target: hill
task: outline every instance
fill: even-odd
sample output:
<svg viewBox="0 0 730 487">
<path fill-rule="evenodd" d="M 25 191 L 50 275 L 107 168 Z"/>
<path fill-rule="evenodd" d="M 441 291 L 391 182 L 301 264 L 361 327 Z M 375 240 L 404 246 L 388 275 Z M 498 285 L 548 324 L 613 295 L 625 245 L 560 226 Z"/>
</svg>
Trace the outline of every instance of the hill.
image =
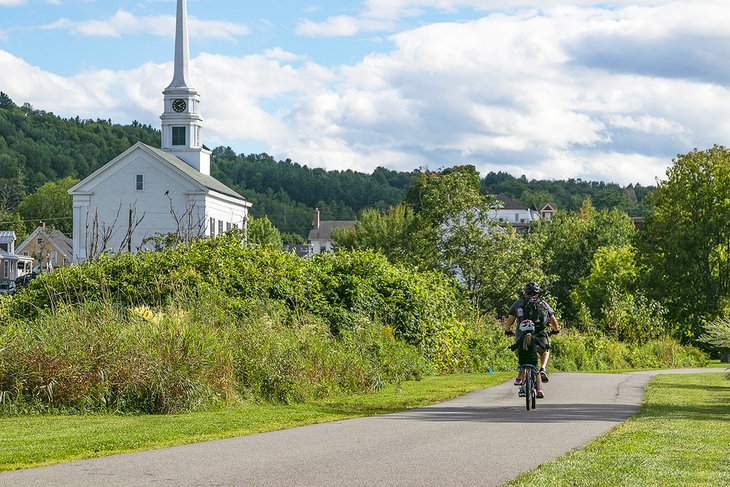
<svg viewBox="0 0 730 487">
<path fill-rule="evenodd" d="M 111 120 L 70 118 L 66 119 L 28 105 L 18 106 L 4 93 L 0 92 L 0 227 L 14 228 L 22 235 L 23 219 L 25 231 L 30 231 L 41 217 L 59 216 L 23 212 L 21 202 L 46 183 L 63 181 L 63 188 L 75 180 L 84 178 L 138 141 L 156 147 L 160 147 L 160 131 L 135 121 L 128 125 L 113 124 Z M 421 170 L 399 172 L 379 167 L 370 174 L 353 171 L 329 171 L 304 165 L 290 160 L 278 161 L 268 154 L 237 154 L 229 147 L 217 147 L 212 152 L 212 175 L 248 198 L 253 203 L 252 216 L 259 217 L 266 215 L 280 231 L 305 236 L 310 228 L 313 208 L 319 207 L 322 220 L 353 220 L 366 208 L 385 209 L 404 200 L 407 190 Z M 643 215 L 647 209 L 643 201 L 652 188 L 632 185 L 625 187 L 610 183 L 575 180 L 559 181 L 536 181 L 499 172 L 486 175 L 482 180 L 482 191 L 486 193 L 503 193 L 533 208 L 549 201 L 562 209 L 578 209 L 585 199 L 591 199 L 597 209 L 618 207 L 633 215 Z"/>
</svg>

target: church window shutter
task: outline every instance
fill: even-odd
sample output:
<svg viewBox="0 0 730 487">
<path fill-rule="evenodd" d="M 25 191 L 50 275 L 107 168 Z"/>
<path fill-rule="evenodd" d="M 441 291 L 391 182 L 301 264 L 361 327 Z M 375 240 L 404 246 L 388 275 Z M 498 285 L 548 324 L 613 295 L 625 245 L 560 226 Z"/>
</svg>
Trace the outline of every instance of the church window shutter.
<svg viewBox="0 0 730 487">
<path fill-rule="evenodd" d="M 182 126 L 172 127 L 172 146 L 182 146 L 186 145 L 186 127 Z"/>
</svg>

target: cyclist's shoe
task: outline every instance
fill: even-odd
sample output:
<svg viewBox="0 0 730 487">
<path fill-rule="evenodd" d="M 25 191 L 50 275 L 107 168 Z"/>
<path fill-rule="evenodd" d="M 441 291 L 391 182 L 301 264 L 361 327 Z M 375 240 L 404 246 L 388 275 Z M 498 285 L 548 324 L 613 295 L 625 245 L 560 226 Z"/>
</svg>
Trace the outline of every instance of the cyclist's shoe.
<svg viewBox="0 0 730 487">
<path fill-rule="evenodd" d="M 514 385 L 517 386 L 521 386 L 522 384 L 522 378 L 518 376 L 514 381 Z"/>
<path fill-rule="evenodd" d="M 540 368 L 539 372 L 543 383 L 547 383 L 549 382 L 549 378 L 544 368 Z"/>
<path fill-rule="evenodd" d="M 518 397 L 525 397 L 526 395 L 525 390 L 523 386 L 521 386 L 518 392 Z"/>
<path fill-rule="evenodd" d="M 542 388 L 538 388 L 536 392 L 536 397 L 542 399 L 540 398 L 544 398 L 544 394 Z"/>
</svg>

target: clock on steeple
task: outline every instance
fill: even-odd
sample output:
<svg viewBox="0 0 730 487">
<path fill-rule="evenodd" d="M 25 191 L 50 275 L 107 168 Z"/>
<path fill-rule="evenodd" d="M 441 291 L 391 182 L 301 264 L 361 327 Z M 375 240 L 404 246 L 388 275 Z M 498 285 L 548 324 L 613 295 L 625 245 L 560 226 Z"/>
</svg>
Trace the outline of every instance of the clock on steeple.
<svg viewBox="0 0 730 487">
<path fill-rule="evenodd" d="M 180 98 L 179 98 L 172 100 L 172 109 L 176 112 L 180 113 L 185 111 L 187 107 L 187 104 L 185 100 Z"/>
</svg>

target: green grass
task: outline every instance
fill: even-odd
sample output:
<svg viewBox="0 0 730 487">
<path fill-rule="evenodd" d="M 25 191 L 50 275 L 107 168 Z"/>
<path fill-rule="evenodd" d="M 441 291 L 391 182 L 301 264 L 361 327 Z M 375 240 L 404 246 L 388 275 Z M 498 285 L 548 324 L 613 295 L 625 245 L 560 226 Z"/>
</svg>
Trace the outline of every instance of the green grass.
<svg viewBox="0 0 730 487">
<path fill-rule="evenodd" d="M 238 436 L 277 430 L 304 425 L 393 412 L 451 399 L 469 391 L 501 383 L 511 376 L 511 371 L 492 375 L 466 374 L 425 378 L 420 381 L 409 381 L 387 387 L 376 393 L 334 397 L 327 400 L 295 405 L 275 405 L 264 403 L 254 403 L 212 411 L 175 415 L 31 415 L 0 417 L 0 471 L 33 467 L 66 461 Z"/>
<path fill-rule="evenodd" d="M 577 450 L 544 465 L 535 471 L 521 476 L 507 486 L 709 486 L 730 485 L 730 381 L 724 379 L 724 373 L 686 375 L 659 375 L 650 382 L 643 407 L 638 414 L 581 450 Z"/>
</svg>

